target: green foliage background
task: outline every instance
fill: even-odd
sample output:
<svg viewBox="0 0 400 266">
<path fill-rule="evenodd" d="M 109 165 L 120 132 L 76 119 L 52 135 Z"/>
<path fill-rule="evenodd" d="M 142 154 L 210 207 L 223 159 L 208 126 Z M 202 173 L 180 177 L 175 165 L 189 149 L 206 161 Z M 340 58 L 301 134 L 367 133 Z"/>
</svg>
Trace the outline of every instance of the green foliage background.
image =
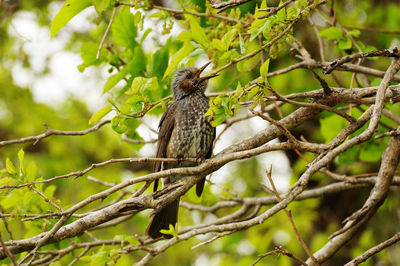
<svg viewBox="0 0 400 266">
<path fill-rule="evenodd" d="M 112 117 L 111 124 L 94 133 L 79 137 L 53 136 L 34 144 L 30 143 L 0 147 L 0 185 L 15 185 L 65 174 L 111 158 L 135 157 L 142 146 L 121 141 L 121 134 L 138 141 L 144 140 L 136 131 L 145 114 L 158 116 L 163 112 L 171 94 L 169 86 L 171 75 L 177 68 L 194 65 L 197 61 L 209 58 L 217 69 L 242 56 L 261 48 L 257 36 L 262 35 L 262 44 L 269 42 L 287 27 L 287 20 L 303 17 L 290 33 L 302 42 L 315 58 L 319 58 L 317 41 L 312 28 L 307 21 L 308 13 L 300 14 L 301 7 L 307 6 L 307 1 L 295 1 L 294 6 L 264 20 L 256 20 L 248 27 L 240 23 L 232 23 L 215 18 L 208 18 L 177 14 L 173 18 L 169 12 L 153 10 L 149 1 L 137 1 L 140 8 L 118 7 L 111 30 L 97 60 L 97 50 L 112 14 L 114 0 L 69 0 L 54 19 L 49 8 L 53 1 L 34 1 L 20 0 L 14 8 L 0 7 L 0 141 L 40 134 L 45 130 L 43 123 L 60 130 L 83 130 L 94 124 L 110 113 Z M 11 66 L 21 61 L 25 69 L 35 69 L 30 57 L 22 48 L 24 39 L 11 34 L 14 16 L 20 12 L 29 12 L 35 14 L 38 26 L 47 28 L 52 37 L 57 38 L 58 31 L 76 14 L 93 4 L 96 10 L 86 17 L 92 27 L 86 32 L 74 32 L 63 49 L 80 54 L 83 62 L 77 68 L 83 73 L 87 68 L 108 69 L 109 76 L 102 87 L 96 88 L 99 94 L 106 93 L 109 103 L 94 113 L 88 110 L 84 99 L 69 97 L 62 104 L 51 106 L 35 102 L 29 87 L 19 88 L 13 78 Z M 299 257 L 306 257 L 294 234 L 287 217 L 282 211 L 261 225 L 225 237 L 195 249 L 190 248 L 202 241 L 195 238 L 178 244 L 152 261 L 152 265 L 193 265 L 196 260 L 205 256 L 212 265 L 250 265 L 260 255 L 280 245 Z M 363 51 L 387 48 L 399 43 L 399 34 L 372 32 L 358 28 L 398 30 L 400 23 L 400 6 L 394 1 L 335 1 L 336 20 L 349 31 L 345 36 L 338 27 L 320 27 L 329 60 L 357 51 L 348 36 L 353 36 Z M 211 92 L 229 92 L 237 89 L 240 93 L 213 98 L 210 111 L 215 127 L 243 110 L 239 102 L 252 100 L 257 103 L 264 92 L 260 87 L 245 92 L 241 88 L 250 81 L 273 71 L 297 63 L 283 38 L 267 49 L 269 61 L 262 68 L 258 56 L 240 62 L 222 71 L 210 87 Z M 341 220 L 361 206 L 368 194 L 368 189 L 333 194 L 328 197 L 291 203 L 289 207 L 302 236 L 313 252 L 323 246 L 328 236 L 340 227 Z M 7 221 L 15 239 L 26 238 L 50 229 L 57 219 L 20 222 L 24 215 L 44 213 L 57 210 L 29 188 L 3 189 L 0 195 L 2 213 L 11 214 Z M 398 231 L 399 198 L 390 197 L 380 209 L 377 217 L 370 222 L 367 228 L 335 256 L 333 265 L 339 265 L 356 256 Z M 37 189 L 65 209 L 105 188 L 83 176 L 76 179 L 62 179 L 47 185 L 37 185 Z M 377 171 L 381 154 L 387 141 L 383 139 L 355 147 L 340 156 L 332 167 L 339 173 L 356 174 Z M 324 111 L 319 117 L 297 128 L 294 133 L 303 135 L 311 141 L 328 142 L 344 127 L 344 119 Z M 269 84 L 282 95 L 297 92 L 319 89 L 320 85 L 308 70 L 298 69 L 286 74 L 268 79 Z M 224 186 L 233 190 L 234 179 L 241 179 L 247 186 L 241 196 L 265 196 L 265 191 L 258 185 L 264 179 L 255 169 L 266 167 L 253 158 L 237 164 L 234 175 Z M 76 265 L 101 264 L 129 265 L 138 261 L 145 253 L 115 254 L 118 247 L 105 246 L 91 249 Z M 143 234 L 148 222 L 149 210 L 117 226 L 91 232 L 99 239 L 124 239 L 135 243 L 134 234 Z M 122 179 L 151 172 L 151 164 L 113 164 L 90 171 L 90 176 L 112 183 L 119 183 Z M 255 9 L 262 1 L 252 1 L 239 7 L 226 10 L 226 16 L 248 22 L 265 13 Z M 364 265 L 374 265 L 379 262 L 385 265 L 394 265 L 400 261 L 397 246 L 380 253 Z M 209 12 L 210 4 L 203 0 L 180 0 L 178 8 L 194 12 Z M 207 186 L 202 198 L 198 200 L 191 190 L 184 200 L 210 205 L 220 200 Z M 288 153 L 293 169 L 291 180 L 292 184 L 304 170 L 307 164 L 296 155 Z M 292 260 L 283 256 L 268 256 L 259 265 L 293 265 Z M 180 227 L 193 224 L 189 210 L 180 208 Z M 369 60 L 371 66 L 384 70 L 388 66 L 389 59 Z M 83 250 L 77 250 L 62 258 L 58 265 L 66 265 Z M 111 202 L 121 194 L 116 193 L 103 201 L 92 203 L 90 209 Z M 314 186 L 330 182 L 324 175 L 318 174 L 313 177 Z M 65 240 L 59 243 L 48 245 L 43 249 L 60 249 L 71 245 Z M 339 80 L 344 84 L 349 84 L 351 73 L 340 73 Z M 178 23 L 183 31 L 177 36 L 172 36 L 171 30 Z M 73 238 L 76 242 L 92 240 L 88 235 Z M 286 105 L 281 108 L 284 114 L 290 113 L 295 107 Z M 164 42 L 154 37 L 151 32 L 162 32 Z M 400 108 L 398 104 L 387 107 L 399 115 Z M 8 241 L 4 225 L 0 223 L 1 235 Z M 380 78 L 370 80 L 372 85 L 379 84 Z M 268 1 L 268 6 L 276 6 L 278 1 Z M 330 76 L 326 76 L 329 85 L 335 85 Z M 388 119 L 383 121 L 394 128 L 394 123 Z M 314 155 L 305 153 L 305 157 L 312 160 Z M 360 116 L 360 111 L 354 110 L 354 116 Z M 279 119 L 278 114 L 272 113 L 273 118 Z M 146 24 L 147 19 L 155 24 Z M 217 215 L 227 214 L 222 210 Z M 140 188 L 133 186 L 130 191 Z M 38 77 L 46 74 L 46 69 Z M 146 46 L 152 44 L 150 51 Z"/>
</svg>

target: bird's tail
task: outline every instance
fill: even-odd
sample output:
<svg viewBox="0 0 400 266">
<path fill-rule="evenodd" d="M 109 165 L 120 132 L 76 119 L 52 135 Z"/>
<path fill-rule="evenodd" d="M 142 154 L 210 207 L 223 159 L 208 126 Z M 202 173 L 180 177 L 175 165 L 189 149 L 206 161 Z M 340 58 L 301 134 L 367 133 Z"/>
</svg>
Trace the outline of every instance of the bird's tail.
<svg viewBox="0 0 400 266">
<path fill-rule="evenodd" d="M 169 235 L 163 234 L 159 231 L 163 229 L 169 230 L 169 226 L 171 223 L 174 227 L 175 226 L 177 222 L 178 211 L 179 207 L 179 198 L 177 199 L 166 206 L 160 211 L 156 213 L 148 227 L 147 226 L 146 233 L 147 235 L 154 239 L 163 236 L 166 238 L 172 238 L 172 235 Z"/>
</svg>

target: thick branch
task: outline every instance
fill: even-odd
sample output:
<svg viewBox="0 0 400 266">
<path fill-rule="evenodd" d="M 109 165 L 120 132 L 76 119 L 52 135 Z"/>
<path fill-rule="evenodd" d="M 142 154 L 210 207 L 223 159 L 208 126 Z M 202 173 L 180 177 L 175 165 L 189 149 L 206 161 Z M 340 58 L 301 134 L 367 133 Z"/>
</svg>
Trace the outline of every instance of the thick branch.
<svg viewBox="0 0 400 266">
<path fill-rule="evenodd" d="M 370 138 L 374 132 L 379 121 L 384 104 L 385 93 L 394 75 L 400 68 L 400 59 L 394 59 L 387 71 L 383 79 L 377 92 L 376 101 L 374 106 L 369 108 L 372 112 L 372 117 L 367 129 L 358 136 L 351 139 L 331 151 L 320 160 L 319 161 L 315 160 L 312 164 L 320 165 L 322 161 L 331 160 L 342 150 L 353 146 Z M 381 195 L 386 195 L 385 190 L 387 188 L 382 189 L 376 188 L 371 195 L 371 201 L 376 202 L 368 211 L 357 217 L 357 222 L 350 221 L 345 225 L 344 230 L 340 230 L 339 233 L 334 235 L 326 245 L 314 254 L 319 262 L 323 262 L 330 257 L 348 241 L 349 241 L 362 225 L 366 223 L 374 214 L 382 199 L 380 200 Z M 388 180 L 391 180 L 395 172 L 400 156 L 400 138 L 395 136 L 388 145 L 384 153 L 380 170 L 378 175 L 381 180 L 382 184 L 386 186 Z M 312 264 L 312 260 L 308 258 L 307 263 Z M 376 199 L 375 195 L 379 197 L 377 202 Z M 311 167 L 305 172 L 308 172 L 312 167 Z"/>
</svg>

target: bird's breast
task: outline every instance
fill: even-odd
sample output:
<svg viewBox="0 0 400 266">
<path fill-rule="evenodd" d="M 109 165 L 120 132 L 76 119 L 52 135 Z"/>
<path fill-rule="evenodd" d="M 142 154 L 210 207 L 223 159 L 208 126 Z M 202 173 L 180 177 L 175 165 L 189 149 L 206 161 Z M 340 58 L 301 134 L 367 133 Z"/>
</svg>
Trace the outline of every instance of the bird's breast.
<svg viewBox="0 0 400 266">
<path fill-rule="evenodd" d="M 202 97 L 194 98 L 190 98 L 181 105 L 175 121 L 174 135 L 172 140 L 171 138 L 173 148 L 176 152 L 176 157 L 196 158 L 205 157 L 212 145 L 214 130 L 204 113 L 207 111 L 209 106 L 207 98 Z"/>
</svg>

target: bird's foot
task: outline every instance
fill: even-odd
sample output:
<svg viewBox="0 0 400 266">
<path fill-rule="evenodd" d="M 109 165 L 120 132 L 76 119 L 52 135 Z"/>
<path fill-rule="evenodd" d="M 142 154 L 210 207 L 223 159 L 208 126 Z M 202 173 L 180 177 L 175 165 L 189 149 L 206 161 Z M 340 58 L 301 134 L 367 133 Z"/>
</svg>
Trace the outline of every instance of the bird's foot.
<svg viewBox="0 0 400 266">
<path fill-rule="evenodd" d="M 203 157 L 197 157 L 196 162 L 197 160 L 197 164 L 202 164 L 205 160 L 205 158 Z"/>
<path fill-rule="evenodd" d="M 181 165 L 184 160 L 184 157 L 180 155 L 179 154 L 176 158 L 177 160 L 177 164 L 180 165 Z"/>
</svg>

